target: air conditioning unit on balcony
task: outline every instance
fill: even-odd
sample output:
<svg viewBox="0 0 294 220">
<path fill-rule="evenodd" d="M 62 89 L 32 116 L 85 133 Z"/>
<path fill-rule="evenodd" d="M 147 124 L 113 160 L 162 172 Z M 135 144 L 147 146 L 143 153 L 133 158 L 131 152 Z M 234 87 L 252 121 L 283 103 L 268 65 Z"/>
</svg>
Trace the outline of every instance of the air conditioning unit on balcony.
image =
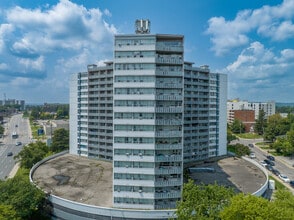
<svg viewBox="0 0 294 220">
<path fill-rule="evenodd" d="M 143 156 L 143 154 L 141 153 L 139 153 L 139 156 Z"/>
<path fill-rule="evenodd" d="M 144 191 L 140 190 L 137 192 L 141 193 Z"/>
<path fill-rule="evenodd" d="M 129 153 L 126 153 L 126 156 L 129 156 Z"/>
</svg>

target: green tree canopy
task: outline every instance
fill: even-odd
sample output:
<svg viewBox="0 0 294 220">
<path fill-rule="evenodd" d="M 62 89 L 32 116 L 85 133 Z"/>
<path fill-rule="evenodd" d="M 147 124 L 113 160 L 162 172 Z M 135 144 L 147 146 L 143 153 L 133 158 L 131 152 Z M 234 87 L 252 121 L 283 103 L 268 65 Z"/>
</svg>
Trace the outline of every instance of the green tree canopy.
<svg viewBox="0 0 294 220">
<path fill-rule="evenodd" d="M 289 118 L 282 118 L 281 115 L 277 114 L 276 114 L 268 117 L 267 127 L 265 130 L 264 138 L 269 141 L 273 142 L 278 136 L 284 135 L 290 130 L 291 124 Z"/>
<path fill-rule="evenodd" d="M 216 184 L 212 185 L 195 185 L 193 181 L 189 179 L 188 183 L 184 184 L 182 200 L 177 204 L 177 209 L 176 214 L 179 220 L 194 220 L 192 219 L 199 220 L 209 219 L 214 220 L 219 219 L 219 213 L 224 207 L 228 205 L 230 199 L 234 194 L 233 189 L 227 188 L 223 186 L 220 186 Z"/>
<path fill-rule="evenodd" d="M 17 220 L 21 220 L 17 215 L 16 211 L 14 210 L 13 206 L 9 205 L 0 204 L 0 220 L 5 220 L 10 219 Z M 0 185 L 1 187 L 1 183 Z"/>
<path fill-rule="evenodd" d="M 246 194 L 240 193 L 231 198 L 230 204 L 221 211 L 220 215 L 221 219 L 230 220 L 262 220 L 267 219 L 274 220 L 289 219 L 293 219 L 294 213 L 294 196 L 288 191 L 277 191 L 275 196 L 275 200 L 272 202 L 260 197 L 255 196 L 250 194 Z"/>
<path fill-rule="evenodd" d="M 15 158 L 20 160 L 20 167 L 29 169 L 36 163 L 44 158 L 49 153 L 49 149 L 47 145 L 44 143 L 39 141 L 35 143 L 31 143 L 23 147 L 23 148 L 19 153 L 19 154 L 15 156 Z"/>
<path fill-rule="evenodd" d="M 45 194 L 40 190 L 29 182 L 28 174 L 28 170 L 25 172 L 17 175 L 13 178 L 6 181 L 0 182 L 0 207 L 4 208 L 4 213 L 0 210 L 0 216 L 4 214 L 4 216 L 8 215 L 13 218 L 5 218 L 8 219 L 29 219 L 38 212 L 42 205 L 45 200 Z"/>
<path fill-rule="evenodd" d="M 230 126 L 232 132 L 236 134 L 237 133 L 244 133 L 245 131 L 245 125 L 239 120 L 237 119 L 236 118 Z"/>
<path fill-rule="evenodd" d="M 61 128 L 54 131 L 52 141 L 51 150 L 54 152 L 60 152 L 69 149 L 69 131 L 65 129 Z"/>
</svg>

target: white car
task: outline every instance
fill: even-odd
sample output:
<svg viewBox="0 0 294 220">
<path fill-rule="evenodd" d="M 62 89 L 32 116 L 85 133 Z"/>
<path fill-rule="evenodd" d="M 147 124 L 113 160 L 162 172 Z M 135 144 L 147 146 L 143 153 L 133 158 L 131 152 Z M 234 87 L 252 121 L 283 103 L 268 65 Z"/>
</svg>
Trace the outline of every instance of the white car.
<svg viewBox="0 0 294 220">
<path fill-rule="evenodd" d="M 280 174 L 279 177 L 283 182 L 288 182 L 286 183 L 290 182 L 290 180 L 286 175 L 282 174 Z"/>
<path fill-rule="evenodd" d="M 256 158 L 255 153 L 250 153 L 249 157 L 252 159 Z"/>
<path fill-rule="evenodd" d="M 265 161 L 260 161 L 260 164 L 265 167 L 267 164 Z"/>
</svg>

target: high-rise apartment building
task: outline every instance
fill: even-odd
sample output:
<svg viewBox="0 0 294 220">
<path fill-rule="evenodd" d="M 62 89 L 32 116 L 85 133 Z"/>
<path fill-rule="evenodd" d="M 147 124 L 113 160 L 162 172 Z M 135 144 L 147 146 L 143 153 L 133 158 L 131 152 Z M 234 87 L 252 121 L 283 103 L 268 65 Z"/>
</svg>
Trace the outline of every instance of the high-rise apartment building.
<svg viewBox="0 0 294 220">
<path fill-rule="evenodd" d="M 193 67 L 193 63 L 184 62 L 184 35 L 149 34 L 150 24 L 148 20 L 137 20 L 136 25 L 136 34 L 124 35 L 116 35 L 114 41 L 114 60 L 101 67 L 94 65 L 88 65 L 88 72 L 75 74 L 71 77 L 70 108 L 70 152 L 91 158 L 113 161 L 113 206 L 120 208 L 161 209 L 176 208 L 176 203 L 181 197 L 184 168 L 198 161 L 226 154 L 226 117 L 227 79 L 226 75 L 210 72 L 208 66 Z"/>
</svg>

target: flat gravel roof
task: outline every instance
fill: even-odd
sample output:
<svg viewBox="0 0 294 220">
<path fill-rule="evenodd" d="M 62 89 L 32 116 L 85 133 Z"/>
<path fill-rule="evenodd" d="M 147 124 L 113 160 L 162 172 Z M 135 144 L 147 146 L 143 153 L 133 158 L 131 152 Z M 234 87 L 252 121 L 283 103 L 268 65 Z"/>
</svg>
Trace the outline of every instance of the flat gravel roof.
<svg viewBox="0 0 294 220">
<path fill-rule="evenodd" d="M 106 207 L 112 207 L 112 181 L 113 175 L 112 162 L 101 161 L 78 156 L 74 155 L 66 154 L 50 160 L 40 165 L 33 174 L 33 181 L 43 190 L 54 195 L 70 200 L 91 205 Z M 214 162 L 201 164 L 196 167 L 210 167 L 215 169 L 215 172 L 199 172 L 190 174 L 190 177 L 195 180 L 196 184 L 204 183 L 205 184 L 212 184 L 216 182 L 221 185 L 224 185 L 234 187 L 237 191 L 241 191 L 245 193 L 253 193 L 259 189 L 266 181 L 266 177 L 262 171 L 254 165 L 247 161 L 239 158 L 230 157 Z"/>
</svg>

